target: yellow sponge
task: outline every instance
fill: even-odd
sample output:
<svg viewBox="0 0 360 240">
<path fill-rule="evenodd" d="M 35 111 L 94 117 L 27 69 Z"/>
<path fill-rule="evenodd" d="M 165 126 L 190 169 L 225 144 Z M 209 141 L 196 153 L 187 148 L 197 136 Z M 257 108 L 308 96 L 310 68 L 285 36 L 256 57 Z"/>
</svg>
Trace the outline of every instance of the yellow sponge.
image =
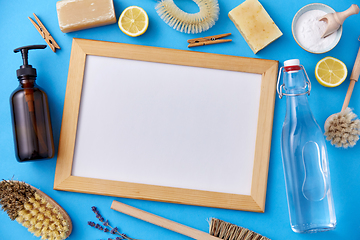
<svg viewBox="0 0 360 240">
<path fill-rule="evenodd" d="M 280 30 L 271 18 L 259 1 L 255 0 L 247 0 L 229 12 L 228 16 L 233 22 L 255 54 L 259 51 L 281 36 L 282 36 L 282 32 Z"/>
</svg>

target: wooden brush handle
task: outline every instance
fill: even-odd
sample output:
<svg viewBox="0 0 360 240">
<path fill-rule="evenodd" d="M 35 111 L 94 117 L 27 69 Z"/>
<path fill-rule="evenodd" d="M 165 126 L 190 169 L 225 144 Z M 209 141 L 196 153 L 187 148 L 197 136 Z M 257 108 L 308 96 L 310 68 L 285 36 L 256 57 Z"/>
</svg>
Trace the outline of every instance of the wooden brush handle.
<svg viewBox="0 0 360 240">
<path fill-rule="evenodd" d="M 219 240 L 219 238 L 210 235 L 206 233 L 196 229 L 191 228 L 187 226 L 181 224 L 161 217 L 147 212 L 130 206 L 114 200 L 111 206 L 111 209 L 121 212 L 128 215 L 142 220 L 159 226 L 170 230 L 184 235 L 194 239 L 203 240 Z"/>
<path fill-rule="evenodd" d="M 350 83 L 345 98 L 341 112 L 342 111 L 343 111 L 348 107 L 353 90 L 355 83 L 356 81 L 357 83 L 360 73 L 360 47 L 354 64 L 350 78 Z"/>
<path fill-rule="evenodd" d="M 358 80 L 360 73 L 360 47 L 354 64 L 350 78 L 350 80 L 358 81 Z"/>
</svg>

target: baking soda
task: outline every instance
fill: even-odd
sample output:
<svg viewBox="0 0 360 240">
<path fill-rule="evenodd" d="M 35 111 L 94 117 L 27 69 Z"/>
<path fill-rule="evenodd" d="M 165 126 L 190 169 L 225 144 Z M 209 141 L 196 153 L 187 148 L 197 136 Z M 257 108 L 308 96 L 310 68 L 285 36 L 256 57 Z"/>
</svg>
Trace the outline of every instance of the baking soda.
<svg viewBox="0 0 360 240">
<path fill-rule="evenodd" d="M 295 33 L 300 44 L 305 48 L 309 50 L 318 52 L 327 48 L 331 44 L 335 41 L 336 36 L 336 32 L 332 33 L 332 34 L 325 38 L 321 38 L 327 27 L 327 23 L 323 21 L 319 21 L 320 18 L 327 14 L 326 12 L 319 10 L 310 10 L 301 15 L 298 20 L 295 26 Z"/>
</svg>

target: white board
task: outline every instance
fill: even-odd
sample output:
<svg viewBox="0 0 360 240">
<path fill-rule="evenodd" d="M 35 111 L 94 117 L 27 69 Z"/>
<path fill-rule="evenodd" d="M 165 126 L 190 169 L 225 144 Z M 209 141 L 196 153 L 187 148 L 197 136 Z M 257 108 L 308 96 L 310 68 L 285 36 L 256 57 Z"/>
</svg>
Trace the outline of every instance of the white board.
<svg viewBox="0 0 360 240">
<path fill-rule="evenodd" d="M 261 74 L 185 66 L 97 56 L 87 55 L 81 97 L 72 170 L 72 176 L 85 177 L 128 182 L 227 193 L 250 195 L 254 161 L 248 161 L 254 159 L 257 123 L 259 111 L 261 83 Z"/>
</svg>

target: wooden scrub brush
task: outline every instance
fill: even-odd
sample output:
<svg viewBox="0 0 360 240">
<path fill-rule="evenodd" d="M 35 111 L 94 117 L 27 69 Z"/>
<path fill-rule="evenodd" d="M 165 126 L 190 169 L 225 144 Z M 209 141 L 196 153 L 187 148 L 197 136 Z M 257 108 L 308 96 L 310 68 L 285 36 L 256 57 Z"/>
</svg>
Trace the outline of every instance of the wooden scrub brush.
<svg viewBox="0 0 360 240">
<path fill-rule="evenodd" d="M 326 139 L 330 141 L 333 146 L 346 148 L 349 147 L 353 147 L 359 139 L 360 131 L 360 121 L 357 117 L 348 106 L 353 90 L 355 84 L 358 80 L 360 73 L 360 47 L 359 49 L 352 72 L 350 78 L 350 82 L 344 102 L 342 108 L 341 112 L 331 115 L 325 122 L 325 131 Z M 358 40 L 360 41 L 360 36 Z"/>
<path fill-rule="evenodd" d="M 72 224 L 70 218 L 63 208 L 60 207 L 54 200 L 38 189 L 27 184 L 26 183 L 12 180 L 4 180 L 0 182 L 0 205 L 2 205 L 2 209 L 7 213 L 11 220 L 16 220 L 25 227 L 37 237 L 43 237 L 40 239 L 59 240 L 66 239 L 71 234 L 72 228 Z"/>
<path fill-rule="evenodd" d="M 168 25 L 181 32 L 190 33 L 200 33 L 207 30 L 213 26 L 218 19 L 219 13 L 219 6 L 217 0 L 192 0 L 197 4 L 199 8 L 199 12 L 193 14 L 187 13 L 182 10 L 171 0 L 161 0 L 155 7 L 158 14 Z"/>
<path fill-rule="evenodd" d="M 210 225 L 209 234 L 201 231 L 161 217 L 144 211 L 119 202 L 114 200 L 110 208 L 112 209 L 128 215 L 142 220 L 156 225 L 198 240 L 217 240 L 221 239 L 228 240 L 270 240 L 270 239 L 252 231 L 218 219 L 212 218 Z"/>
</svg>

